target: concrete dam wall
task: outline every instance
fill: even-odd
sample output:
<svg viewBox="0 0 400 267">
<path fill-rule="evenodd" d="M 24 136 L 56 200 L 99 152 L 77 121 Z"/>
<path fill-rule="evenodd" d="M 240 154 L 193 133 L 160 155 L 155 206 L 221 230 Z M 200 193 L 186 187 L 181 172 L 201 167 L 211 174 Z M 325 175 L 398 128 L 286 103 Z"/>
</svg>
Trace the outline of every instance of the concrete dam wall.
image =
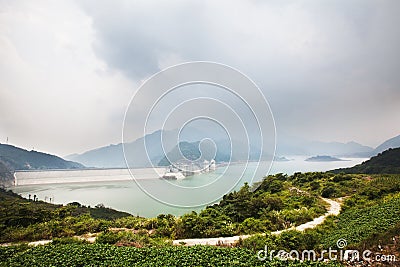
<svg viewBox="0 0 400 267">
<path fill-rule="evenodd" d="M 128 169 L 85 169 L 83 170 L 56 170 L 34 171 L 16 171 L 14 174 L 14 185 L 17 186 L 27 185 L 46 184 L 76 183 L 89 182 L 119 181 L 134 180 Z M 165 173 L 166 169 L 164 168 L 143 168 L 139 169 L 130 169 L 131 172 L 136 179 L 157 179 Z"/>
</svg>

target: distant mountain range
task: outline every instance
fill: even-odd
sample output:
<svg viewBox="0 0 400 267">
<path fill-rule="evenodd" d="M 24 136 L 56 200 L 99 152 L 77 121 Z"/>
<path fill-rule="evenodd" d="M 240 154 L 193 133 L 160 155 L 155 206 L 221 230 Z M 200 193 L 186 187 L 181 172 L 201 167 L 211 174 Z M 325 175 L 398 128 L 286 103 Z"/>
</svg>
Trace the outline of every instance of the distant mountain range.
<svg viewBox="0 0 400 267">
<path fill-rule="evenodd" d="M 350 154 L 350 156 L 357 157 L 364 157 L 366 158 L 374 156 L 385 151 L 390 148 L 396 148 L 400 147 L 400 135 L 397 136 L 387 140 L 377 147 L 371 151 L 361 152 Z"/>
<path fill-rule="evenodd" d="M 354 142 L 343 143 L 337 142 L 330 142 L 310 141 L 299 138 L 291 137 L 281 137 L 280 139 L 278 135 L 276 155 L 305 155 L 309 156 L 314 155 L 328 155 L 341 157 L 346 156 L 354 156 L 357 154 L 368 154 L 375 150 L 371 147 L 362 145 L 358 143 Z"/>
<path fill-rule="evenodd" d="M 129 143 L 126 143 L 124 148 L 122 144 L 112 145 L 107 146 L 88 151 L 82 154 L 75 154 L 64 157 L 67 159 L 79 162 L 86 166 L 104 168 L 126 168 L 126 162 L 124 156 L 124 149 L 127 155 L 131 155 L 126 159 L 131 167 L 148 167 L 152 164 L 157 165 L 160 160 L 164 157 L 163 150 L 163 146 L 161 142 L 161 134 L 165 135 L 168 140 L 173 133 L 169 131 L 156 131 Z M 166 144 L 164 148 L 166 151 L 170 151 L 175 146 Z M 144 148 L 144 144 L 146 144 L 147 154 Z"/>
<path fill-rule="evenodd" d="M 389 139 L 374 149 L 373 154 L 374 155 L 376 155 L 390 148 L 396 148 L 400 147 L 400 135 L 399 135 L 390 139 Z"/>
<path fill-rule="evenodd" d="M 339 173 L 343 172 L 344 173 L 355 173 L 378 174 L 400 174 L 400 147 L 395 149 L 390 148 L 387 150 L 382 152 L 368 160 L 362 163 L 350 168 L 345 168 L 333 170 L 332 172 Z"/>
<path fill-rule="evenodd" d="M 164 144 L 164 148 L 167 152 L 168 158 L 164 155 L 161 140 L 161 134 L 167 139 L 177 136 L 175 131 L 156 131 L 125 145 L 125 153 L 135 156 L 126 158 L 131 167 L 144 167 L 149 166 L 149 162 L 154 165 L 164 166 L 169 164 L 169 160 L 178 160 L 183 156 L 188 159 L 195 160 L 201 157 L 209 160 L 213 156 L 218 161 L 229 161 L 231 154 L 230 143 L 226 140 L 221 139 L 216 141 L 217 150 L 208 146 L 203 147 L 196 139 L 203 140 L 205 134 L 195 129 L 191 129 L 181 136 L 183 141 L 179 145 L 183 154 L 179 152 L 178 146 L 168 142 Z M 30 151 L 10 145 L 0 144 L 0 182 L 12 179 L 13 170 L 63 169 L 74 169 L 90 167 L 126 167 L 122 144 L 108 146 L 88 151 L 80 155 L 74 154 L 67 157 L 68 161 L 56 156 L 36 151 Z M 367 157 L 379 155 L 360 165 L 339 171 L 372 173 L 399 169 L 400 147 L 400 135 L 384 142 L 374 149 L 359 144 L 354 142 L 344 143 L 333 142 L 329 143 L 317 142 L 304 142 L 303 146 L 293 146 L 290 151 L 297 151 L 299 155 L 322 154 L 326 155 L 357 156 Z M 237 149 L 240 153 L 236 154 L 231 161 L 247 160 L 247 145 Z M 250 146 L 250 160 L 257 159 L 261 152 L 254 146 Z M 282 146 L 288 148 L 289 142 L 278 147 L 278 153 L 282 153 Z M 144 142 L 147 146 L 147 151 L 143 150 Z M 150 160 L 145 160 L 147 155 Z"/>
<path fill-rule="evenodd" d="M 374 149 L 374 148 L 367 146 L 354 142 L 343 143 L 337 142 L 328 142 L 308 141 L 300 138 L 288 137 L 278 138 L 277 145 L 277 155 L 327 155 L 339 157 L 363 157 L 368 158 L 376 155 L 390 148 L 395 148 L 400 147 L 400 135 L 397 136 L 385 141 Z"/>
<path fill-rule="evenodd" d="M 288 137 L 278 138 L 276 155 L 280 157 L 282 156 L 299 155 L 313 156 L 318 155 L 326 155 L 338 157 L 370 157 L 376 155 L 386 149 L 400 147 L 400 135 L 386 141 L 376 148 L 369 147 L 355 142 L 342 143 L 338 142 L 327 142 L 309 141 L 298 138 L 292 138 Z M 166 131 L 159 130 L 138 139 L 125 145 L 125 152 L 130 155 L 127 159 L 130 167 L 147 167 L 151 165 L 166 164 L 164 151 L 167 153 L 176 154 L 178 145 L 171 143 L 164 143 L 164 150 L 161 141 L 161 133 L 167 140 L 176 135 L 176 130 Z M 115 145 L 111 145 L 88 151 L 82 154 L 76 154 L 65 156 L 69 160 L 79 162 L 87 166 L 94 167 L 118 167 L 125 168 L 126 166 L 122 143 Z M 191 143 L 190 153 L 194 154 L 198 153 L 198 142 L 209 135 L 197 129 L 189 129 L 180 136 L 182 142 Z M 220 134 L 210 137 L 216 141 L 217 148 L 217 161 L 225 161 L 229 159 L 230 151 L 230 143 Z M 247 160 L 247 147 L 244 145 L 236 150 L 241 152 L 232 157 L 232 161 Z M 257 159 L 261 152 L 256 144 L 250 147 L 250 159 Z M 146 141 L 147 153 L 143 148 Z M 145 156 L 148 155 L 148 160 Z"/>
<path fill-rule="evenodd" d="M 165 153 L 171 158 L 178 159 L 180 155 L 178 145 L 185 149 L 186 156 L 200 155 L 199 146 L 199 141 L 208 138 L 215 140 L 216 152 L 215 158 L 216 162 L 227 161 L 231 158 L 231 146 L 229 141 L 220 134 L 213 136 L 194 128 L 189 129 L 185 128 L 186 130 L 182 132 L 180 137 L 181 143 L 170 142 L 177 136 L 177 130 L 165 131 L 159 130 L 128 143 L 123 146 L 122 143 L 108 146 L 88 151 L 82 154 L 74 154 L 66 156 L 66 159 L 82 163 L 86 166 L 104 168 L 125 168 L 127 160 L 129 167 L 148 167 L 168 164 Z M 237 146 L 232 157 L 232 161 L 246 160 L 249 156 L 250 160 L 257 159 L 261 153 L 259 146 L 253 145 L 248 148 L 246 144 L 236 141 Z M 209 155 L 213 149 L 209 146 L 203 153 L 207 151 Z M 161 134 L 163 139 L 169 141 L 161 143 Z M 211 158 L 208 156 L 203 158 L 210 160 Z M 124 150 L 125 149 L 126 162 L 124 157 Z M 144 147 L 148 148 L 145 151 Z"/>
</svg>

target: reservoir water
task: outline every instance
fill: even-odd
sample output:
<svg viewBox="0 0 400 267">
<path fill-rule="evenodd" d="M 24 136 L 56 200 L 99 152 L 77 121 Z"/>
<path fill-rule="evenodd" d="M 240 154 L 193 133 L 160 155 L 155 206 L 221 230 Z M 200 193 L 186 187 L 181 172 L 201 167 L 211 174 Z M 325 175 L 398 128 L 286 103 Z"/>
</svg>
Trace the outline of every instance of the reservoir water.
<svg viewBox="0 0 400 267">
<path fill-rule="evenodd" d="M 84 205 L 94 206 L 101 203 L 108 207 L 146 217 L 153 217 L 163 213 L 168 213 L 178 216 L 193 210 L 199 211 L 207 205 L 202 205 L 195 207 L 181 207 L 171 206 L 159 201 L 168 198 L 168 202 L 187 204 L 182 206 L 190 206 L 194 203 L 207 203 L 211 200 L 217 201 L 223 194 L 228 192 L 224 186 L 227 182 L 232 184 L 233 190 L 237 190 L 246 182 L 251 181 L 251 172 L 245 172 L 242 178 L 236 184 L 227 180 L 216 182 L 226 168 L 220 166 L 216 171 L 188 177 L 182 180 L 166 181 L 160 179 L 156 176 L 140 180 L 140 186 L 152 190 L 153 195 L 160 196 L 158 200 L 146 194 L 130 176 L 127 172 L 115 170 L 98 170 L 96 174 L 93 170 L 80 171 L 72 175 L 71 171 L 57 171 L 57 183 L 42 183 L 47 179 L 54 176 L 55 172 L 47 171 L 25 173 L 23 177 L 30 177 L 30 184 L 11 187 L 13 191 L 25 197 L 36 195 L 41 200 L 54 203 L 64 204 L 76 201 Z M 283 173 L 290 174 L 296 172 L 319 171 L 325 171 L 338 168 L 353 166 L 367 160 L 362 158 L 349 158 L 344 161 L 320 162 L 312 162 L 304 161 L 305 157 L 294 156 L 290 161 L 278 161 L 273 163 L 269 174 Z M 200 188 L 210 184 L 205 191 L 188 190 L 180 195 L 168 190 L 169 186 L 185 188 Z M 226 179 L 234 179 L 242 174 L 243 167 L 240 163 L 231 168 L 230 173 Z M 86 177 L 95 175 L 99 176 L 101 181 L 94 182 Z M 255 168 L 256 163 L 249 163 L 248 169 Z M 261 180 L 263 177 L 255 177 L 254 181 Z M 107 180 L 103 177 L 111 174 Z"/>
</svg>

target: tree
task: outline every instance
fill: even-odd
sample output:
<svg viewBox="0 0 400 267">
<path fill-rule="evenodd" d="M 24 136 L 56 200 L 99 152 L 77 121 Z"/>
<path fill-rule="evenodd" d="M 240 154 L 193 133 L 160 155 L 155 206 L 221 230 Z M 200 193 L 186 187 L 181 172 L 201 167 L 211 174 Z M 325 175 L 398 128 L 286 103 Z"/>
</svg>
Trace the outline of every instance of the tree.
<svg viewBox="0 0 400 267">
<path fill-rule="evenodd" d="M 96 205 L 95 208 L 105 208 L 105 205 L 102 203 L 100 203 Z"/>
<path fill-rule="evenodd" d="M 246 219 L 240 224 L 240 227 L 241 233 L 247 234 L 256 233 L 261 233 L 266 231 L 267 230 L 267 226 L 265 221 L 257 219 L 251 217 Z"/>
<path fill-rule="evenodd" d="M 82 205 L 78 202 L 75 201 L 75 202 L 68 203 L 67 205 L 70 206 L 78 207 L 82 207 Z"/>
<path fill-rule="evenodd" d="M 201 219 L 203 218 L 199 217 L 195 211 L 191 211 L 193 212 L 183 215 L 177 224 L 177 228 L 176 232 L 177 238 L 190 238 L 203 237 L 203 233 L 205 228 L 205 222 Z"/>
<path fill-rule="evenodd" d="M 334 196 L 337 192 L 334 186 L 330 184 L 326 185 L 328 186 L 325 186 L 321 193 L 321 196 L 327 198 Z"/>
</svg>

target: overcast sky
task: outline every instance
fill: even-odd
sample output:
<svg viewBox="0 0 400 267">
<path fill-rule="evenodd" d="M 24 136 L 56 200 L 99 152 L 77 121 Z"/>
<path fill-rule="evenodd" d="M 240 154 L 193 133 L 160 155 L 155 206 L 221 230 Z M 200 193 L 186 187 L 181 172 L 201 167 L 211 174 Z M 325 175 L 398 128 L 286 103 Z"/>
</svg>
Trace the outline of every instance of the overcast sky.
<svg viewBox="0 0 400 267">
<path fill-rule="evenodd" d="M 277 126 L 278 136 L 291 135 L 313 140 L 346 142 L 352 140 L 374 147 L 383 141 L 400 133 L 400 16 L 400 0 L 289 1 L 238 1 L 234 0 L 218 1 L 44 1 L 0 1 L 0 142 L 5 143 L 8 136 L 10 144 L 64 156 L 121 141 L 121 126 L 125 110 L 131 97 L 142 81 L 161 69 L 178 63 L 195 60 L 215 61 L 237 68 L 253 79 L 260 87 L 271 105 Z"/>
</svg>

